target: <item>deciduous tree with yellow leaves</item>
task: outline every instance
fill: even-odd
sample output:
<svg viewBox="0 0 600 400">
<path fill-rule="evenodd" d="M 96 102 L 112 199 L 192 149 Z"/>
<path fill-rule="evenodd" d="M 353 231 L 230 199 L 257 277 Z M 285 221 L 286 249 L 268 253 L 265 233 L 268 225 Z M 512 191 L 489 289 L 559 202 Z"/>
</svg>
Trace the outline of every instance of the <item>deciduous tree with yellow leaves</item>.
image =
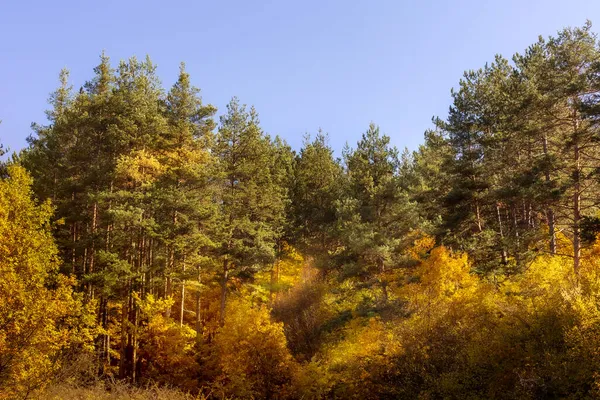
<svg viewBox="0 0 600 400">
<path fill-rule="evenodd" d="M 93 327 L 94 319 L 81 302 L 81 296 L 72 291 L 74 280 L 58 273 L 60 261 L 51 231 L 50 218 L 53 211 L 49 201 L 36 206 L 31 197 L 31 178 L 22 167 L 14 165 L 8 167 L 8 177 L 0 181 L 0 398 L 5 399 L 30 397 L 45 387 L 68 357 L 76 352 L 92 351 Z"/>
</svg>

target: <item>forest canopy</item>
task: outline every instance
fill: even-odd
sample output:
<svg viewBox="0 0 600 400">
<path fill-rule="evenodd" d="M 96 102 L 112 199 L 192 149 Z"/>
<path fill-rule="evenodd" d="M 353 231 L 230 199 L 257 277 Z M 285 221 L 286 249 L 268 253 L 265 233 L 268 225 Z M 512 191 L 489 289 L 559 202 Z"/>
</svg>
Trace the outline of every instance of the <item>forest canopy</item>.
<svg viewBox="0 0 600 400">
<path fill-rule="evenodd" d="M 182 63 L 176 84 L 164 89 L 151 58 L 113 62 L 103 53 L 89 81 L 74 91 L 67 70 L 60 71 L 58 88 L 51 94 L 47 124 L 34 124 L 28 147 L 2 165 L 0 185 L 0 399 L 59 398 L 70 390 L 108 390 L 119 381 L 134 391 L 152 385 L 148 398 L 163 390 L 174 392 L 166 397 L 315 399 L 328 398 L 392 399 L 483 398 L 598 398 L 600 391 L 600 46 L 589 22 L 539 40 L 510 59 L 498 56 L 480 69 L 467 71 L 453 91 L 448 116 L 434 118 L 422 145 L 415 152 L 399 151 L 375 123 L 367 127 L 359 141 L 336 158 L 325 133 L 307 134 L 299 151 L 262 129 L 257 110 L 234 97 L 222 112 L 203 100 Z"/>
</svg>

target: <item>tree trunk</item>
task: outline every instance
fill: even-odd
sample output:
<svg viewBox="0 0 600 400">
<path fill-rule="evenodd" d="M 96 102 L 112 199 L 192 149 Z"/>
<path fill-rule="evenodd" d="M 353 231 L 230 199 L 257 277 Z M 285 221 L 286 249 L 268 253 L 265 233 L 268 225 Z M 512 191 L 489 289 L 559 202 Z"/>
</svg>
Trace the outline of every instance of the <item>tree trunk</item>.
<svg viewBox="0 0 600 400">
<path fill-rule="evenodd" d="M 94 273 L 95 257 L 95 246 L 97 226 L 98 206 L 97 202 L 94 202 L 92 212 L 91 240 L 91 248 L 89 254 L 89 262 L 88 273 Z M 94 299 L 93 286 L 90 282 L 88 285 L 88 291 L 87 295 L 89 299 Z"/>
<path fill-rule="evenodd" d="M 387 287 L 388 285 L 387 278 L 386 280 L 385 273 L 386 269 L 385 268 L 385 264 L 384 259 L 380 257 L 377 261 L 379 265 L 380 273 L 380 277 L 379 281 L 382 292 L 382 303 L 384 306 L 387 305 L 389 296 Z"/>
<path fill-rule="evenodd" d="M 98 375 L 101 376 L 104 374 L 104 370 L 105 366 L 109 364 L 109 354 L 108 335 L 105 333 L 98 336 L 96 344 L 98 356 Z M 108 302 L 106 298 L 101 298 L 100 300 L 98 316 L 98 323 L 106 332 L 108 319 L 107 304 Z"/>
<path fill-rule="evenodd" d="M 130 295 L 123 302 L 121 310 L 121 342 L 120 349 L 119 372 L 119 378 L 124 380 L 127 376 L 127 361 L 128 357 L 127 354 L 128 348 L 127 344 L 128 334 L 128 323 L 129 315 Z M 127 292 L 129 292 L 129 282 L 127 288 Z"/>
<path fill-rule="evenodd" d="M 196 293 L 196 308 L 195 306 L 196 316 L 195 326 L 196 332 L 196 342 L 200 344 L 202 343 L 203 331 L 201 315 L 201 269 L 202 268 L 198 267 L 198 275 L 197 279 L 198 283 L 198 287 Z"/>
<path fill-rule="evenodd" d="M 223 262 L 223 272 L 221 282 L 221 288 L 220 311 L 220 317 L 219 321 L 221 326 L 224 326 L 225 321 L 226 303 L 227 291 L 228 269 L 228 261 L 226 257 Z"/>
<path fill-rule="evenodd" d="M 171 273 L 174 262 L 174 254 L 173 250 L 169 247 L 168 252 L 167 267 L 165 273 L 166 274 L 165 279 L 165 298 L 168 298 L 172 296 L 172 280 Z M 171 307 L 168 307 L 165 312 L 165 317 L 170 318 L 171 314 Z"/>
<path fill-rule="evenodd" d="M 138 372 L 137 354 L 138 346 L 138 338 L 137 334 L 138 326 L 138 312 L 135 300 L 132 295 L 132 302 L 131 306 L 132 314 L 132 322 L 133 328 L 130 339 L 131 345 L 131 358 L 127 361 L 130 369 L 131 380 L 133 383 L 137 383 L 139 379 Z"/>
<path fill-rule="evenodd" d="M 551 254 L 556 254 L 556 241 L 555 218 L 554 213 L 551 207 L 548 205 L 546 212 L 547 221 L 548 225 L 549 233 L 549 245 Z M 544 133 L 543 140 L 543 147 L 544 155 L 547 160 L 548 157 L 548 139 L 546 133 Z M 551 179 L 550 174 L 550 170 L 548 165 L 546 165 L 545 170 L 545 180 L 548 186 Z"/>
<path fill-rule="evenodd" d="M 580 232 L 581 214 L 581 176 L 580 153 L 578 134 L 578 125 L 576 119 L 574 122 L 574 162 L 573 179 L 574 183 L 573 204 L 573 266 L 575 275 L 579 277 L 581 246 L 580 238 L 581 230 Z"/>
<path fill-rule="evenodd" d="M 500 211 L 500 207 L 497 203 L 496 207 L 499 230 L 501 241 L 501 261 L 503 265 L 507 265 L 507 252 L 504 241 L 504 236 L 502 224 L 502 220 Z"/>
<path fill-rule="evenodd" d="M 478 229 L 479 233 L 483 231 L 483 226 L 480 213 L 480 207 L 478 202 L 476 200 L 476 217 Z"/>
<path fill-rule="evenodd" d="M 185 260 L 183 260 L 182 265 L 182 271 L 184 276 L 182 279 L 181 288 L 181 292 L 180 313 L 180 326 L 183 326 L 184 319 L 185 305 L 185 286 L 186 282 L 185 277 L 185 271 L 186 269 L 185 264 Z"/>
<path fill-rule="evenodd" d="M 272 306 L 274 299 L 274 287 L 276 283 L 276 270 L 277 260 L 273 263 L 270 275 L 269 296 L 269 307 L 273 307 Z"/>
</svg>

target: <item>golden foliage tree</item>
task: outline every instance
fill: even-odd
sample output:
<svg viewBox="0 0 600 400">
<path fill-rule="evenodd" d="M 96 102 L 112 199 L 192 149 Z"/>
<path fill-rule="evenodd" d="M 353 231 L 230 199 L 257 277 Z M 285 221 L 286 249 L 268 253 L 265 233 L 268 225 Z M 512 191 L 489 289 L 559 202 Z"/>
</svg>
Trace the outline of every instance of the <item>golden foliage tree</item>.
<svg viewBox="0 0 600 400">
<path fill-rule="evenodd" d="M 188 390 L 193 389 L 197 383 L 195 379 L 198 373 L 199 366 L 195 357 L 195 342 L 196 333 L 190 326 L 177 323 L 171 318 L 165 316 L 165 311 L 173 305 L 173 300 L 169 298 L 165 299 L 156 299 L 151 294 L 144 300 L 137 299 L 144 322 L 139 332 L 140 340 L 140 361 L 144 370 L 143 376 L 145 380 L 163 385 L 174 385 Z"/>
<path fill-rule="evenodd" d="M 264 307 L 254 308 L 244 300 L 237 299 L 229 303 L 224 327 L 220 329 L 214 340 L 221 371 L 217 384 L 225 395 L 237 398 L 280 398 L 285 396 L 285 388 L 292 378 L 294 364 L 287 348 L 282 323 L 276 323 L 271 321 L 268 310 Z"/>
<path fill-rule="evenodd" d="M 62 360 L 69 349 L 86 350 L 91 341 L 90 316 L 73 293 L 71 288 L 73 283 L 70 279 L 58 273 L 59 263 L 57 252 L 50 229 L 49 220 L 52 214 L 52 208 L 48 202 L 37 206 L 31 199 L 31 179 L 22 167 L 8 166 L 8 177 L 0 182 L 0 398 L 26 398 L 45 386 L 59 368 Z"/>
</svg>

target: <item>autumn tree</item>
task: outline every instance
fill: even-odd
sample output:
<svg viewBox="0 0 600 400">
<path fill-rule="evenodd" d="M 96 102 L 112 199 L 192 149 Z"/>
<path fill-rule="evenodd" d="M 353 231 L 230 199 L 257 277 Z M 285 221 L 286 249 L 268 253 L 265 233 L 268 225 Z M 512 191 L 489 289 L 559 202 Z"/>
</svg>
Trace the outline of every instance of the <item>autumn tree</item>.
<svg viewBox="0 0 600 400">
<path fill-rule="evenodd" d="M 60 262 L 57 249 L 52 236 L 50 220 L 53 210 L 49 202 L 36 205 L 32 198 L 32 180 L 22 167 L 11 165 L 8 169 L 8 177 L 0 181 L 0 236 L 2 243 L 0 251 L 0 398 L 28 398 L 46 385 L 66 360 L 66 356 L 72 352 L 92 351 L 93 327 L 94 323 L 93 314 L 81 304 L 81 296 L 73 292 L 73 280 L 58 273 Z"/>
</svg>

